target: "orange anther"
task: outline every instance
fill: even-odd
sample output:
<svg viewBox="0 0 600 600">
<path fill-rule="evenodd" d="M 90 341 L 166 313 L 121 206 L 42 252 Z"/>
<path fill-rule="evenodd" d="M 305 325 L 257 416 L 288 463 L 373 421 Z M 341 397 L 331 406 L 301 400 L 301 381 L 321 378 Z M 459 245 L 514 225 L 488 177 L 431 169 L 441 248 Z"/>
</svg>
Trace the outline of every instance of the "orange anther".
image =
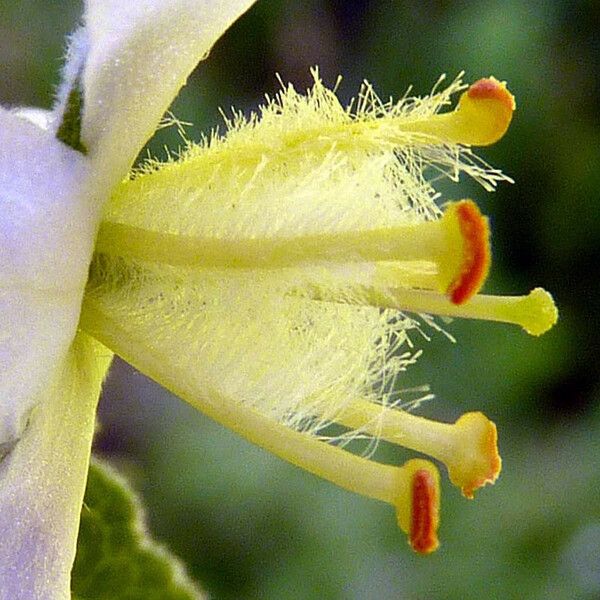
<svg viewBox="0 0 600 600">
<path fill-rule="evenodd" d="M 499 476 L 502 464 L 497 445 L 498 438 L 496 425 L 480 412 L 470 412 L 461 416 L 455 424 L 456 430 L 462 438 L 469 441 L 469 446 L 463 446 L 464 452 L 455 452 L 456 460 L 448 464 L 449 473 L 451 481 L 461 488 L 463 494 L 467 499 L 472 499 L 476 490 L 487 484 L 493 484 Z"/>
<path fill-rule="evenodd" d="M 499 101 L 506 109 L 512 113 L 516 107 L 514 97 L 508 90 L 505 85 L 493 77 L 481 79 L 471 85 L 467 91 L 468 97 L 472 99 L 491 100 Z"/>
<path fill-rule="evenodd" d="M 439 545 L 437 535 L 439 498 L 435 479 L 428 469 L 419 469 L 414 474 L 412 480 L 412 502 L 410 536 L 410 544 L 415 551 L 421 554 L 428 554 L 436 550 Z"/>
<path fill-rule="evenodd" d="M 447 293 L 453 303 L 458 305 L 465 302 L 478 292 L 486 278 L 489 268 L 490 256 L 489 230 L 486 218 L 482 216 L 476 204 L 468 199 L 456 204 L 455 209 L 463 239 L 463 265 L 459 274 L 449 285 Z"/>
<path fill-rule="evenodd" d="M 516 106 L 514 98 L 503 83 L 490 76 L 490 78 L 481 79 L 473 84 L 469 88 L 461 97 L 458 104 L 457 116 L 461 125 L 461 132 L 458 137 L 462 143 L 467 143 L 479 146 L 489 145 L 499 140 L 506 132 L 510 124 Z"/>
</svg>

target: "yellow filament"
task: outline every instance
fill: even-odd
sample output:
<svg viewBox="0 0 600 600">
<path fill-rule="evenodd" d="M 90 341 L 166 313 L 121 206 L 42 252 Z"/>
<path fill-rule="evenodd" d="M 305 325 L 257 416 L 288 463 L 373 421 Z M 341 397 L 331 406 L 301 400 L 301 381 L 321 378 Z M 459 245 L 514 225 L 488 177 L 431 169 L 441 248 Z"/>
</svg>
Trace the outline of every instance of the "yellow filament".
<svg viewBox="0 0 600 600">
<path fill-rule="evenodd" d="M 507 130 L 515 107 L 514 99 L 504 84 L 491 77 L 477 82 L 461 95 L 456 108 L 452 111 L 420 117 L 413 116 L 409 111 L 404 114 L 376 117 L 364 109 L 354 116 L 349 110 L 335 116 L 340 118 L 321 122 L 316 126 L 309 120 L 298 127 L 291 127 L 266 140 L 258 131 L 261 122 L 251 122 L 255 132 L 241 141 L 235 140 L 235 148 L 229 152 L 219 145 L 207 148 L 203 158 L 207 166 L 215 168 L 230 160 L 239 165 L 254 167 L 266 157 L 281 154 L 292 162 L 298 155 L 310 154 L 323 157 L 333 148 L 343 153 L 370 153 L 435 144 L 462 144 L 485 146 L 498 141 Z M 324 89 L 318 78 L 312 95 Z M 226 124 L 234 131 L 237 125 L 235 120 Z M 285 115 L 287 107 L 276 111 Z M 294 95 L 289 90 L 282 98 Z M 231 144 L 232 140 L 226 137 L 225 144 Z"/>
<path fill-rule="evenodd" d="M 413 261 L 424 260 L 435 261 L 453 255 L 453 246 L 460 243 L 460 233 L 456 219 L 441 220 L 402 225 L 381 229 L 362 231 L 332 232 L 285 238 L 270 237 L 266 238 L 233 239 L 202 237 L 191 237 L 148 230 L 120 223 L 102 222 L 95 247 L 97 252 L 136 258 L 140 260 L 180 266 L 191 266 L 237 268 L 278 268 L 319 261 L 358 262 L 389 260 Z M 460 263 L 460 254 L 455 260 Z"/>
<path fill-rule="evenodd" d="M 414 312 L 435 314 L 463 318 L 503 322 L 521 326 L 528 333 L 535 336 L 541 335 L 551 329 L 557 321 L 558 313 L 551 295 L 545 290 L 541 288 L 536 288 L 525 296 L 496 296 L 479 294 L 470 299 L 468 303 L 461 305 L 453 304 L 444 296 L 432 292 L 404 290 L 399 289 L 389 290 L 389 298 L 396 308 Z"/>
<path fill-rule="evenodd" d="M 374 273 L 372 277 L 372 286 L 376 289 L 385 289 L 401 287 L 411 289 L 416 288 L 422 290 L 438 290 L 439 286 L 439 281 L 438 268 L 435 263 L 422 261 L 404 262 L 385 262 L 381 261 L 376 264 Z"/>
<path fill-rule="evenodd" d="M 480 294 L 473 296 L 467 303 L 460 305 L 453 304 L 446 296 L 427 290 L 416 290 L 386 287 L 363 287 L 356 302 L 381 308 L 391 308 L 410 312 L 432 314 L 462 318 L 502 322 L 521 326 L 528 333 L 535 336 L 542 335 L 551 329 L 558 320 L 558 312 L 551 295 L 543 288 L 536 288 L 525 296 L 496 296 Z M 325 301 L 339 301 L 334 290 L 312 290 L 312 298 Z M 348 295 L 340 293 L 340 301 L 349 302 Z M 395 271 L 392 269 L 386 273 L 386 278 Z"/>
<path fill-rule="evenodd" d="M 245 407 L 215 390 L 206 388 L 202 397 L 169 360 L 140 340 L 136 339 L 96 305 L 92 299 L 86 298 L 83 303 L 80 324 L 81 329 L 92 335 L 134 366 L 211 418 L 255 444 L 283 459 L 303 469 L 352 492 L 388 503 L 395 508 L 399 525 L 406 533 L 410 533 L 411 493 L 416 468 L 427 469 L 437 483 L 437 469 L 432 463 L 422 460 L 410 461 L 404 466 L 398 467 L 377 463 L 321 441 L 307 434 L 292 430 L 254 410 Z"/>
<path fill-rule="evenodd" d="M 349 120 L 332 124 L 319 124 L 318 128 L 305 127 L 284 133 L 274 146 L 248 140 L 238 157 L 242 163 L 255 162 L 265 155 L 283 151 L 290 157 L 295 152 L 323 154 L 333 147 L 343 152 L 368 152 L 405 147 L 445 143 L 484 146 L 495 143 L 504 135 L 510 124 L 515 107 L 514 98 L 503 83 L 492 77 L 475 82 L 461 96 L 457 106 L 453 111 L 417 118 L 407 115 L 391 116 L 379 119 Z M 219 159 L 216 152 L 213 158 L 217 164 Z"/>
<path fill-rule="evenodd" d="M 503 136 L 509 127 L 515 107 L 514 98 L 506 88 L 505 84 L 493 78 L 489 78 L 478 81 L 474 84 L 461 96 L 457 108 L 452 112 L 434 115 L 426 119 L 402 123 L 402 132 L 431 136 L 443 142 L 482 146 L 493 144 Z"/>
<path fill-rule="evenodd" d="M 359 429 L 388 441 L 429 455 L 446 464 L 451 481 L 460 488 L 466 497 L 472 498 L 474 490 L 488 483 L 493 483 L 500 472 L 501 462 L 496 445 L 497 436 L 495 425 L 480 412 L 467 413 L 459 418 L 454 424 L 440 423 L 399 410 L 390 408 L 386 409 L 371 402 L 357 400 L 335 418 L 336 422 L 355 429 Z"/>
</svg>

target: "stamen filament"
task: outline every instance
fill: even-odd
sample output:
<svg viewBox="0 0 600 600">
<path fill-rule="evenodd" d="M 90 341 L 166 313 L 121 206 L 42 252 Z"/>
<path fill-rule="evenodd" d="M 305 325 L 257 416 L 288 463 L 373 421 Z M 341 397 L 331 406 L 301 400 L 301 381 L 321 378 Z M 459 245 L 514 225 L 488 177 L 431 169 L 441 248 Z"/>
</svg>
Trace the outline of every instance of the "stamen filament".
<svg viewBox="0 0 600 600">
<path fill-rule="evenodd" d="M 505 84 L 492 77 L 480 80 L 473 84 L 469 88 L 460 98 L 456 109 L 451 112 L 433 115 L 427 119 L 402 123 L 402 131 L 408 133 L 419 133 L 431 136 L 445 142 L 481 146 L 493 144 L 505 134 L 510 124 L 515 107 L 514 98 L 507 89 Z"/>
<path fill-rule="evenodd" d="M 374 273 L 372 279 L 372 287 L 376 289 L 385 289 L 401 287 L 409 289 L 428 290 L 438 290 L 439 286 L 437 268 L 435 264 L 431 263 L 414 261 L 410 263 L 390 262 L 380 262 L 376 264 Z"/>
<path fill-rule="evenodd" d="M 445 232 L 441 220 L 374 230 L 335 232 L 284 238 L 267 237 L 263 238 L 235 239 L 200 237 L 192 237 L 149 230 L 120 223 L 102 222 L 95 251 L 132 257 L 143 260 L 180 266 L 222 267 L 233 268 L 272 268 L 287 267 L 296 264 L 327 260 L 346 262 L 356 262 L 386 260 L 433 260 L 446 250 Z"/>
<path fill-rule="evenodd" d="M 255 162 L 261 157 L 284 151 L 289 156 L 295 152 L 323 154 L 333 147 L 343 152 L 379 152 L 383 149 L 388 149 L 443 144 L 460 144 L 482 146 L 493 144 L 505 134 L 510 124 L 515 107 L 514 98 L 503 83 L 492 77 L 476 81 L 461 96 L 457 106 L 453 111 L 416 118 L 409 115 L 391 116 L 375 119 L 349 120 L 340 124 L 320 124 L 318 130 L 307 127 L 285 133 L 276 143 L 269 146 L 248 140 L 239 154 L 239 160 L 244 163 Z M 213 158 L 217 163 L 219 158 L 217 153 Z"/>
<path fill-rule="evenodd" d="M 395 408 L 386 408 L 368 401 L 359 400 L 351 403 L 341 414 L 334 417 L 335 421 L 345 426 L 379 436 L 385 440 L 431 456 L 446 464 L 451 481 L 460 488 L 466 497 L 472 498 L 475 490 L 487 483 L 493 483 L 499 475 L 501 468 L 501 460 L 497 450 L 497 434 L 495 425 L 480 412 L 465 413 L 453 424 L 437 422 Z"/>
<path fill-rule="evenodd" d="M 363 287 L 357 297 L 356 303 L 384 308 L 390 308 L 410 312 L 423 313 L 453 317 L 502 322 L 521 326 L 529 334 L 539 336 L 551 329 L 558 319 L 558 313 L 551 295 L 543 288 L 536 288 L 525 296 L 498 296 L 479 294 L 475 295 L 465 304 L 457 305 L 443 295 L 429 290 L 415 290 L 396 288 L 378 288 Z M 334 290 L 314 290 L 310 293 L 312 298 L 324 301 L 352 302 L 347 293 L 340 293 L 339 301 Z"/>
<path fill-rule="evenodd" d="M 229 239 L 185 236 L 149 230 L 114 222 L 102 222 L 96 244 L 96 251 L 130 257 L 145 261 L 181 266 L 236 268 L 280 268 L 323 261 L 343 263 L 388 261 L 421 262 L 426 261 L 437 264 L 437 288 L 447 292 L 454 303 L 461 304 L 479 290 L 487 274 L 489 262 L 489 238 L 486 220 L 472 201 L 464 200 L 450 205 L 439 220 L 400 225 L 383 229 L 323 233 L 285 238 L 267 238 Z"/>
<path fill-rule="evenodd" d="M 346 118 L 334 123 L 321 122 L 316 127 L 303 123 L 301 127 L 293 127 L 266 141 L 259 136 L 247 136 L 243 140 L 227 141 L 230 145 L 235 144 L 234 153 L 226 152 L 219 146 L 204 148 L 200 156 L 206 169 L 215 169 L 233 161 L 236 165 L 253 168 L 265 158 L 283 154 L 289 160 L 298 154 L 324 156 L 334 148 L 343 153 L 377 153 L 402 148 L 448 144 L 460 144 L 480 146 L 490 145 L 502 137 L 508 128 L 515 108 L 514 99 L 504 84 L 491 77 L 474 82 L 461 96 L 455 109 L 445 113 L 438 113 L 423 117 L 416 117 L 410 114 L 388 115 L 378 118 L 371 116 L 359 118 L 348 110 Z M 231 128 L 235 129 L 235 119 L 226 123 Z"/>
<path fill-rule="evenodd" d="M 445 251 L 445 234 L 440 220 L 375 230 L 338 232 L 308 235 L 286 238 L 263 238 L 233 239 L 185 236 L 148 230 L 119 223 L 103 222 L 100 228 L 95 251 L 136 258 L 140 260 L 182 266 L 237 268 L 279 268 L 320 261 L 358 262 L 388 260 L 434 260 Z"/>
<path fill-rule="evenodd" d="M 83 302 L 80 327 L 110 348 L 117 354 L 211 418 L 257 445 L 285 460 L 349 491 L 390 504 L 396 509 L 398 524 L 409 536 L 413 548 L 419 553 L 429 553 L 438 546 L 436 533 L 438 520 L 439 494 L 439 477 L 436 467 L 429 461 L 414 459 L 399 467 L 377 463 L 321 441 L 305 433 L 295 431 L 256 411 L 243 406 L 213 389 L 206 388 L 201 396 L 185 374 L 179 373 L 171 361 L 125 330 L 88 297 Z"/>
</svg>

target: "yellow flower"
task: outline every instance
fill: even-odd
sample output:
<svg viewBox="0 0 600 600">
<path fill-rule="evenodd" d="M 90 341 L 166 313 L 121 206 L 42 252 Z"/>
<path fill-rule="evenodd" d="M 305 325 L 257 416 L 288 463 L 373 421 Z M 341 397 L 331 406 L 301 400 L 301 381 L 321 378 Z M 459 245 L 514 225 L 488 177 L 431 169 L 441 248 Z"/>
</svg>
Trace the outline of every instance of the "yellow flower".
<svg viewBox="0 0 600 600">
<path fill-rule="evenodd" d="M 469 147 L 497 142 L 509 126 L 515 102 L 503 83 L 488 77 L 466 88 L 459 79 L 426 97 L 383 104 L 366 83 L 352 107 L 346 109 L 315 75 L 315 86 L 303 96 L 289 86 L 248 120 L 235 114 L 224 137 L 214 135 L 166 165 L 148 164 L 123 182 L 135 158 L 190 71 L 221 34 L 253 1 L 141 0 L 130 6 L 120 0 L 87 0 L 84 28 L 73 37 L 60 100 L 52 114 L 13 113 L 1 109 L 0 190 L 0 308 L 4 318 L 0 339 L 0 451 L 0 588 L 13 597 L 67 598 L 99 389 L 113 351 L 219 422 L 279 456 L 342 487 L 391 504 L 415 551 L 427 554 L 437 547 L 439 476 L 433 462 L 414 458 L 398 468 L 347 452 L 343 443 L 359 436 L 386 440 L 429 455 L 446 464 L 451 481 L 468 497 L 500 474 L 495 425 L 479 412 L 465 414 L 455 424 L 435 423 L 405 411 L 401 375 L 420 356 L 412 335 L 437 324 L 432 315 L 506 321 L 538 336 L 552 326 L 557 316 L 550 294 L 538 288 L 525 297 L 493 297 L 480 294 L 490 263 L 488 223 L 471 199 L 450 203 L 440 210 L 430 174 L 442 172 L 455 180 L 463 171 L 489 190 L 506 177 L 476 158 Z M 348 431 L 332 440 L 324 439 L 332 422 Z M 455 110 L 446 110 L 456 93 L 462 93 Z"/>
</svg>

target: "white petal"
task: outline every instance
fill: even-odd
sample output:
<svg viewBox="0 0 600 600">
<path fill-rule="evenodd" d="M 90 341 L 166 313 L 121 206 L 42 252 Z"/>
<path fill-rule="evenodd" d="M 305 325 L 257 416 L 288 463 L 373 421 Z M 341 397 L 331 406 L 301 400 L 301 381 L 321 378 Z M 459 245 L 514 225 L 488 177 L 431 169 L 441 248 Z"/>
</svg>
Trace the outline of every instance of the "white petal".
<svg viewBox="0 0 600 600">
<path fill-rule="evenodd" d="M 18 117 L 29 121 L 38 127 L 44 130 L 48 130 L 53 123 L 54 117 L 53 111 L 51 111 L 35 107 L 21 107 L 11 110 L 13 114 Z"/>
<path fill-rule="evenodd" d="M 64 358 L 75 334 L 98 218 L 99 202 L 83 192 L 89 169 L 85 158 L 56 140 L 50 133 L 11 113 L 0 109 L 0 445 L 16 441 L 37 398 L 46 387 Z"/>
<path fill-rule="evenodd" d="M 153 133 L 159 121 L 199 60 L 206 56 L 213 44 L 236 19 L 253 4 L 255 0 L 139 0 L 135 2 L 120 0 L 88 0 L 86 4 L 85 21 L 88 32 L 89 53 L 83 79 L 84 99 L 83 140 L 93 157 L 101 157 L 102 168 L 106 167 L 117 180 L 124 177 L 142 146 Z"/>
<path fill-rule="evenodd" d="M 99 210 L 97 200 L 89 196 L 84 189 L 90 170 L 89 160 L 60 142 L 51 134 L 16 114 L 0 109 L 0 244 L 0 287 L 27 286 L 40 290 L 50 289 L 62 290 L 65 294 L 79 291 L 85 282 L 96 230 Z"/>
<path fill-rule="evenodd" d="M 0 599 L 5 600 L 70 600 L 70 575 L 75 553 L 80 511 L 84 492 L 95 421 L 95 412 L 101 382 L 111 358 L 110 352 L 84 334 L 79 333 L 54 382 L 49 382 L 21 440 L 0 463 Z"/>
</svg>

